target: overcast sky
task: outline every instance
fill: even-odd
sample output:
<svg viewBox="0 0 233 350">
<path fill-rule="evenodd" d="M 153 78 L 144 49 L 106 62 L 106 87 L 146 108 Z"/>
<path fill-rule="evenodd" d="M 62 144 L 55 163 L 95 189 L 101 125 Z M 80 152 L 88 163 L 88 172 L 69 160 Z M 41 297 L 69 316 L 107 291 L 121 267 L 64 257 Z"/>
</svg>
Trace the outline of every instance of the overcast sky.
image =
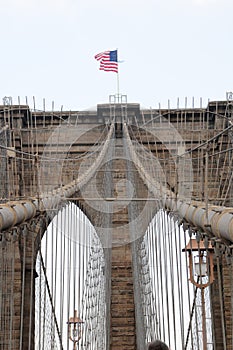
<svg viewBox="0 0 233 350">
<path fill-rule="evenodd" d="M 79 110 L 91 108 L 98 103 L 108 102 L 108 96 L 117 92 L 117 84 L 116 73 L 99 71 L 97 62 L 94 58 L 95 54 L 104 50 L 119 48 L 119 59 L 124 60 L 120 65 L 120 93 L 128 95 L 128 102 L 138 102 L 143 107 L 157 108 L 160 102 L 166 108 L 168 98 L 175 107 L 178 96 L 182 104 L 187 96 L 190 106 L 193 96 L 198 107 L 201 96 L 204 104 L 209 100 L 225 100 L 226 92 L 233 90 L 233 48 L 232 39 L 233 17 L 233 0 L 227 0 L 67 0 L 1 0 L 1 44 L 0 103 L 3 96 L 12 96 L 16 103 L 18 95 L 23 103 L 27 95 L 30 104 L 34 95 L 36 99 L 36 107 L 40 108 L 44 97 L 46 101 L 46 109 L 51 109 L 52 101 L 55 101 L 55 109 L 60 109 L 61 105 L 67 110 Z"/>
</svg>

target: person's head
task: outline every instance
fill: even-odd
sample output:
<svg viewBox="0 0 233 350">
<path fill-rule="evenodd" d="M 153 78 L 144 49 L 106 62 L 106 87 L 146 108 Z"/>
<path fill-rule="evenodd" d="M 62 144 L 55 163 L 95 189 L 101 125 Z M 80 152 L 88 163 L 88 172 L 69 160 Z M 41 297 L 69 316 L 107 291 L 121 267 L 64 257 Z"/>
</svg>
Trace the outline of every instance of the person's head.
<svg viewBox="0 0 233 350">
<path fill-rule="evenodd" d="M 163 342 L 159 340 L 154 340 L 156 341 L 151 342 L 148 347 L 148 350 L 169 350 L 168 346 Z"/>
</svg>

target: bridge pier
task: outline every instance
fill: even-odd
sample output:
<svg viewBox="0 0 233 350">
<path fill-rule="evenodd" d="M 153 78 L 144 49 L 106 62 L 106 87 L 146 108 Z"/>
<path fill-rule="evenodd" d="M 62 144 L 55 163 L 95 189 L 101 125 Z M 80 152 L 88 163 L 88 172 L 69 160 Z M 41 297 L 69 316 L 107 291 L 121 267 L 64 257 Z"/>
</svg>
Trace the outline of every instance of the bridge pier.
<svg viewBox="0 0 233 350">
<path fill-rule="evenodd" d="M 232 278 L 233 266 L 233 257 L 221 253 L 221 248 L 217 247 L 215 250 L 216 258 L 214 272 L 215 270 L 215 282 L 211 286 L 211 291 L 212 313 L 213 320 L 214 340 L 216 350 L 223 350 L 233 349 L 233 319 L 232 315 L 233 307 L 233 282 Z"/>
<path fill-rule="evenodd" d="M 1 309 L 0 318 L 0 349 L 8 349 L 15 350 L 20 349 L 20 327 L 21 285 L 21 265 L 18 241 L 14 241 L 12 233 L 1 235 L 0 250 L 0 305 Z"/>
<path fill-rule="evenodd" d="M 125 349 L 126 350 L 132 350 L 136 349 L 136 339 L 135 316 L 134 293 L 132 265 L 131 248 L 129 243 L 128 245 L 112 248 L 112 266 L 111 289 L 112 289 L 111 296 L 111 350 Z"/>
<path fill-rule="evenodd" d="M 92 147 L 100 143 L 102 133 L 107 123 L 115 116 L 115 158 L 111 161 L 113 166 L 111 188 L 102 189 L 103 182 L 102 169 L 98 177 L 100 193 L 104 192 L 107 197 L 114 197 L 113 230 L 121 225 L 125 227 L 114 237 L 119 244 L 130 237 L 125 228 L 129 221 L 129 214 L 124 201 L 128 196 L 125 186 L 128 174 L 135 174 L 132 184 L 136 184 L 134 194 L 136 199 L 148 197 L 146 187 L 134 166 L 131 170 L 126 167 L 131 158 L 126 156 L 122 138 L 122 113 L 121 104 L 114 106 L 114 113 L 110 114 L 110 104 L 98 106 L 97 111 L 49 113 L 45 112 L 31 112 L 27 106 L 14 106 L 4 107 L 0 124 L 10 129 L 2 135 L 2 145 L 8 149 L 2 148 L 2 176 L 1 185 L 2 201 L 35 196 L 41 189 L 38 185 L 37 171 L 46 145 L 47 153 L 53 155 L 62 161 L 55 166 L 52 162 L 46 169 L 44 178 L 40 179 L 43 190 L 48 190 L 68 184 L 76 178 L 83 155 L 87 154 Z M 232 153 L 224 153 L 232 144 L 228 142 L 229 135 L 221 133 L 228 125 L 226 102 L 210 103 L 207 109 L 167 110 L 151 110 L 140 111 L 139 104 L 127 104 L 127 113 L 123 118 L 131 127 L 131 136 L 155 155 L 159 159 L 167 181 L 168 188 L 176 191 L 177 184 L 176 169 L 170 156 L 177 156 L 176 142 L 173 138 L 174 132 L 167 138 L 166 120 L 177 129 L 182 140 L 182 152 L 186 150 L 192 154 L 193 174 L 193 184 L 192 197 L 198 200 L 206 200 L 206 204 L 232 205 L 232 185 L 228 183 L 231 178 L 232 162 Z M 32 222 L 18 228 L 19 238 L 16 239 L 14 230 L 0 234 L 0 303 L 1 307 L 0 322 L 0 349 L 21 350 L 34 349 L 35 301 L 35 264 L 37 248 L 34 243 L 37 236 L 37 227 Z M 111 350 L 124 349 L 133 350 L 137 349 L 136 340 L 135 299 L 133 291 L 132 256 L 130 243 L 112 248 L 111 346 Z M 232 252 L 227 264 L 224 255 L 216 251 L 215 282 L 211 287 L 212 293 L 213 319 L 216 350 L 233 350 L 233 281 L 233 269 Z M 82 139 L 67 138 L 67 133 L 76 128 L 62 127 L 61 121 L 73 120 L 75 127 L 89 130 L 90 134 L 82 135 Z M 100 215 L 90 210 L 90 219 L 98 227 Z M 56 178 L 55 169 L 62 167 L 63 159 L 68 154 L 67 163 L 64 163 L 61 182 L 60 172 Z M 134 202 L 136 218 L 141 211 L 139 202 Z M 208 152 L 212 160 L 204 163 L 204 155 L 208 156 Z M 204 150 L 206 140 L 210 143 L 210 149 Z M 54 132 L 53 126 L 59 126 L 59 133 Z M 91 198 L 92 190 L 90 185 L 90 195 L 86 198 Z M 49 138 L 52 134 L 57 137 Z M 229 218 L 228 225 L 232 224 Z M 120 203 L 121 198 L 125 199 Z M 107 186 L 107 181 L 103 184 Z"/>
<path fill-rule="evenodd" d="M 22 339 L 22 350 L 31 349 L 31 350 L 35 349 L 35 336 L 34 332 L 35 324 L 35 274 L 34 270 L 25 268 L 25 280 L 23 300 L 23 308 L 22 312 L 23 316 Z"/>
<path fill-rule="evenodd" d="M 20 350 L 35 350 L 35 281 L 37 274 L 35 269 L 35 265 L 37 256 L 38 248 L 36 244 L 36 240 L 40 227 L 36 225 L 36 221 L 33 221 L 29 224 L 24 226 L 19 238 L 20 246 L 21 266 L 21 286 L 22 284 L 21 293 L 21 314 L 20 337 L 21 346 Z"/>
<path fill-rule="evenodd" d="M 34 228 L 34 224 L 18 229 L 18 233 L 15 228 L 9 232 L 2 233 L 0 244 L 0 304 L 1 308 L 0 321 L 1 328 L 0 333 L 0 349 L 17 350 L 33 350 L 35 347 L 34 337 L 35 315 L 35 280 L 36 276 L 35 269 L 35 247 L 34 243 L 36 234 Z"/>
</svg>

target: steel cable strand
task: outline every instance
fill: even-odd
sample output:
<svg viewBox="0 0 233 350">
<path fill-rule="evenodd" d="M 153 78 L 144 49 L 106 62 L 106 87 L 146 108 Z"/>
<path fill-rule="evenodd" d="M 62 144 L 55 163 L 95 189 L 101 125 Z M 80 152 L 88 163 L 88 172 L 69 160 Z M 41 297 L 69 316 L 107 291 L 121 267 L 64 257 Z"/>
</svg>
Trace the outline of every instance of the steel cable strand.
<svg viewBox="0 0 233 350">
<path fill-rule="evenodd" d="M 31 201 L 24 201 L 24 205 L 27 211 L 27 221 L 33 217 L 37 214 L 36 210 L 43 210 L 41 207 L 41 201 L 47 210 L 53 209 L 57 207 L 66 197 L 69 197 L 75 192 L 86 184 L 95 173 L 101 164 L 108 149 L 109 143 L 115 126 L 112 125 L 108 136 L 100 154 L 92 165 L 87 171 L 86 173 L 81 175 L 79 179 L 73 181 L 69 184 L 62 187 L 51 192 L 40 196 L 40 201 L 35 199 Z M 14 225 L 18 224 L 22 220 L 21 216 L 16 215 L 16 223 L 15 218 L 9 211 L 10 219 L 11 220 L 7 220 L 3 225 L 0 221 L 0 229 L 6 229 L 12 226 L 12 221 L 14 221 Z M 18 205 L 13 204 L 17 213 Z M 8 203 L 9 209 L 11 211 L 10 207 L 10 203 Z"/>
<path fill-rule="evenodd" d="M 162 278 L 164 277 L 159 278 L 160 274 L 161 265 L 160 262 L 160 254 L 161 250 L 159 229 L 158 224 L 158 219 L 161 215 L 161 209 L 157 214 L 154 219 L 153 225 L 154 229 L 155 255 L 155 267 L 154 282 L 155 298 L 157 307 L 156 307 L 158 311 L 157 312 L 158 316 L 157 317 L 157 335 L 160 340 L 164 335 L 163 336 L 164 324 L 164 318 L 162 317 L 163 301 L 163 294 L 161 293 L 162 289 Z"/>
<path fill-rule="evenodd" d="M 102 269 L 102 263 L 100 264 L 99 258 L 103 255 L 103 251 L 100 247 L 100 243 L 96 234 L 92 229 L 92 241 L 90 245 L 89 255 L 88 260 L 86 266 L 87 267 L 85 287 L 83 290 L 83 294 L 82 301 L 83 308 L 87 310 L 85 313 L 85 320 L 87 327 L 91 327 L 93 333 L 88 332 L 88 335 L 92 337 L 89 341 L 87 338 L 87 329 L 84 335 L 85 337 L 85 344 L 89 343 L 92 344 L 96 338 L 96 335 L 101 333 L 95 326 L 101 327 L 100 323 L 92 321 L 98 317 L 99 311 L 104 312 L 104 308 L 97 309 L 99 301 L 102 306 L 103 302 L 98 300 L 98 296 L 103 296 L 100 291 L 103 287 L 103 282 L 101 284 L 99 280 L 98 280 L 101 275 L 101 280 L 103 281 L 103 276 L 102 271 L 99 275 L 99 273 Z M 106 337 L 106 331 L 105 333 L 104 337 Z M 98 290 L 95 288 L 98 287 Z M 105 318 L 103 315 L 103 319 Z"/>
<path fill-rule="evenodd" d="M 206 204 L 199 201 L 195 202 L 186 202 L 181 199 L 175 197 L 173 193 L 165 188 L 161 189 L 158 183 L 147 174 L 135 153 L 126 128 L 126 125 L 124 125 L 125 138 L 129 146 L 131 157 L 139 172 L 146 185 L 152 193 L 156 196 L 156 194 L 161 192 L 163 196 L 161 199 L 163 200 L 163 206 L 171 210 L 179 211 L 178 212 L 182 219 L 183 217 L 189 222 L 188 210 L 196 210 L 198 207 L 198 213 L 200 209 L 205 215 L 205 210 L 201 206 Z M 232 219 L 230 212 L 227 208 L 223 208 L 219 207 L 220 212 L 223 213 L 219 216 L 218 229 L 216 226 L 216 222 L 213 221 L 218 215 L 214 208 L 210 207 L 206 215 L 211 223 L 211 228 L 207 229 L 203 221 L 201 224 L 198 216 L 197 218 L 198 222 L 191 222 L 192 226 L 194 224 L 198 226 L 205 231 L 211 231 L 212 235 L 221 236 L 231 241 L 233 240 L 233 232 L 230 223 Z M 226 231 L 226 226 L 224 225 L 229 225 Z M 223 217 L 225 222 L 223 224 Z"/>
<path fill-rule="evenodd" d="M 25 294 L 24 296 L 25 290 L 25 275 L 26 257 L 26 234 L 27 234 L 26 230 L 26 226 L 24 226 L 23 231 L 23 260 L 22 265 L 23 263 L 22 283 L 22 289 L 21 306 L 20 325 L 20 350 L 22 350 L 23 344 L 23 327 L 24 309 L 24 302 Z"/>
<path fill-rule="evenodd" d="M 151 311 L 150 317 L 151 321 L 150 325 L 151 335 L 151 339 L 147 339 L 151 342 L 154 338 L 157 332 L 155 325 L 156 324 L 155 320 L 157 319 L 157 313 L 156 306 L 154 301 L 153 288 L 153 267 L 152 269 L 153 263 L 152 263 L 154 256 L 152 259 L 152 257 L 154 254 L 153 237 L 152 239 L 151 225 L 149 225 L 148 232 L 149 239 L 148 252 L 149 267 L 150 281 L 150 287 L 151 291 L 150 296 L 151 296 L 150 301 L 150 313 Z"/>
<path fill-rule="evenodd" d="M 10 343 L 10 350 L 12 349 L 13 344 L 15 344 L 16 338 L 13 329 L 14 329 L 14 325 L 15 305 L 15 299 L 14 295 L 15 287 L 15 279 L 16 259 L 16 242 L 18 238 L 17 231 L 15 228 L 12 233 L 11 242 L 11 268 L 11 291 L 10 300 L 11 298 L 10 307 L 10 335 L 9 339 Z"/>
<path fill-rule="evenodd" d="M 67 272 L 66 276 L 67 294 L 66 313 L 66 319 L 69 320 L 72 311 L 72 314 L 74 310 L 72 310 L 71 302 L 71 298 L 72 298 L 71 294 L 74 290 L 71 290 L 72 278 L 72 274 L 71 257 L 72 249 L 71 251 L 72 241 L 73 239 L 71 230 L 70 221 L 70 211 L 68 206 L 68 212 L 66 216 L 65 217 L 64 228 L 64 232 L 66 232 L 67 238 L 67 246 L 68 244 L 67 251 Z M 67 335 L 67 350 L 69 347 L 69 341 L 68 332 Z"/>
<path fill-rule="evenodd" d="M 219 198 L 220 196 L 220 194 L 224 196 L 224 191 L 227 179 L 227 176 L 224 182 L 224 173 L 227 166 L 227 168 L 229 172 L 228 161 L 228 156 L 227 152 L 225 153 L 221 153 L 217 159 L 217 167 L 215 175 L 215 179 L 214 184 L 218 189 L 216 197 Z M 220 149 L 220 153 L 223 150 L 223 135 L 221 135 Z M 228 138 L 228 147 L 230 142 L 230 141 Z M 222 156 L 224 157 L 222 160 Z M 217 202 L 218 204 L 220 203 L 218 202 Z"/>
<path fill-rule="evenodd" d="M 45 155 L 40 155 L 36 153 L 32 152 L 31 153 L 14 149 L 16 150 L 14 150 L 16 154 L 24 155 L 29 157 L 33 157 L 33 158 L 37 157 L 39 161 L 42 157 L 44 162 L 49 161 L 47 162 L 56 161 L 61 161 L 68 160 L 72 162 L 74 159 L 77 160 L 82 159 L 86 157 L 90 154 L 90 155 L 96 151 L 94 149 L 92 152 L 88 151 L 85 152 L 81 155 L 74 158 L 61 158 L 57 157 L 55 158 L 49 157 Z M 109 125 L 106 125 L 98 139 L 97 139 L 93 145 L 93 147 L 98 146 L 97 150 L 101 148 L 102 147 L 102 143 L 104 140 L 103 136 L 105 135 L 107 130 L 109 130 Z M 0 144 L 0 148 L 5 150 L 12 151 L 12 149 L 6 146 Z M 28 123 L 28 128 L 26 129 L 21 129 L 21 133 L 23 131 L 31 133 L 31 128 Z M 60 128 L 58 128 L 58 134 L 54 133 L 53 137 L 58 136 L 57 139 L 57 146 L 59 145 L 58 144 Z M 67 127 L 68 131 L 70 128 L 73 132 L 73 125 L 68 125 Z M 36 131 L 37 135 L 41 130 L 40 128 L 36 128 Z M 30 140 L 28 135 L 28 142 L 30 146 Z M 32 160 L 34 159 L 30 158 L 27 160 L 34 161 Z M 52 138 L 50 141 L 50 146 L 52 143 Z M 46 145 L 46 140 L 44 140 L 44 144 Z M 37 136 L 38 139 L 38 134 Z M 72 146 L 71 144 L 70 147 Z"/>
<path fill-rule="evenodd" d="M 184 290 L 184 285 L 182 269 L 182 264 L 183 260 L 184 260 L 182 256 L 181 237 L 182 237 L 181 230 L 181 226 L 178 222 L 178 225 L 175 222 L 176 228 L 176 232 L 177 230 L 177 226 L 178 226 L 178 232 L 179 233 L 175 232 L 175 241 L 176 251 L 177 267 L 177 271 L 179 290 L 179 299 L 180 317 L 181 337 L 182 345 L 183 350 L 184 348 L 185 339 L 184 330 L 184 293 L 183 288 Z"/>
<path fill-rule="evenodd" d="M 30 293 L 29 297 L 30 301 L 30 305 L 29 324 L 29 334 L 28 347 L 30 350 L 31 346 L 31 334 L 33 334 L 33 325 L 32 321 L 33 315 L 33 299 L 34 281 L 34 264 L 35 248 L 34 239 L 32 239 L 32 252 L 30 264 L 31 271 L 30 282 Z M 35 222 L 33 222 L 30 228 L 30 233 L 33 237 L 33 235 L 36 229 L 36 225 Z M 32 233 L 31 231 L 32 229 Z"/>
<path fill-rule="evenodd" d="M 158 268 L 157 259 L 157 252 L 156 248 L 157 246 L 155 226 L 155 218 L 153 218 L 150 225 L 151 229 L 152 243 L 152 267 L 153 265 L 152 272 L 153 272 L 152 277 L 152 282 L 154 294 L 154 298 L 155 302 L 154 301 L 155 310 L 155 314 L 154 314 L 156 325 L 155 336 L 156 338 L 160 338 L 158 327 L 158 306 L 156 300 L 158 299 L 157 296 L 156 286 L 155 281 L 156 275 L 155 270 L 156 272 Z"/>
<path fill-rule="evenodd" d="M 188 271 L 188 261 L 187 252 L 185 255 L 185 263 L 186 281 L 186 286 L 188 301 L 188 307 L 190 318 L 189 326 L 188 326 L 186 339 L 185 344 L 185 350 L 187 350 L 187 348 L 189 340 L 189 333 L 191 336 L 191 344 L 192 348 L 194 347 L 193 342 L 193 333 L 191 325 L 193 312 L 193 309 L 191 309 L 191 300 L 190 289 Z M 184 246 L 187 246 L 187 231 L 184 225 L 183 224 L 184 242 Z"/>
<path fill-rule="evenodd" d="M 134 286 L 135 308 L 136 325 L 137 343 L 137 347 L 139 350 L 143 350 L 145 347 L 146 333 L 145 324 L 145 320 L 143 316 L 144 303 L 143 299 L 142 288 L 142 276 L 140 272 L 141 267 L 140 260 L 140 244 L 141 238 L 132 243 L 133 270 Z"/>
<path fill-rule="evenodd" d="M 157 309 L 154 296 L 155 290 L 155 288 L 153 284 L 154 279 L 155 261 L 155 255 L 154 251 L 155 251 L 154 237 L 153 224 L 154 220 L 153 217 L 148 227 L 146 235 L 148 236 L 149 243 L 148 244 L 148 254 L 149 266 L 149 270 L 151 281 L 151 332 L 151 336 L 148 340 L 148 341 L 152 341 L 156 336 L 157 339 L 157 327 L 156 329 L 157 321 Z"/>
<path fill-rule="evenodd" d="M 40 265 L 41 265 L 44 276 L 45 283 L 44 287 L 45 293 L 47 289 L 49 302 L 51 307 L 52 313 L 52 317 L 54 320 L 54 324 L 57 334 L 57 335 L 59 338 L 59 348 L 62 349 L 63 349 L 62 340 L 59 327 L 58 325 L 58 321 L 56 316 L 56 312 L 54 304 L 53 299 L 51 288 L 51 286 L 47 277 L 46 268 L 46 267 L 41 250 L 39 253 L 40 259 Z M 53 328 L 53 324 L 51 325 L 50 323 L 50 325 L 52 329 L 50 336 L 50 341 L 47 343 L 46 341 L 46 347 L 49 343 L 49 345 L 52 349 L 55 345 L 55 337 L 53 333 L 54 332 Z M 47 336 L 46 338 L 44 333 L 43 339 L 46 339 L 48 342 Z M 46 304 L 43 304 L 45 310 L 46 307 Z M 43 347 L 45 346 L 43 341 Z M 51 321 L 51 320 L 49 317 L 49 321 Z M 49 316 L 50 316 L 50 312 L 49 311 Z"/>
<path fill-rule="evenodd" d="M 169 260 L 168 261 L 168 268 L 170 276 L 169 280 L 170 286 L 169 300 L 171 299 L 172 306 L 170 307 L 168 299 L 167 301 L 168 317 L 169 323 L 171 322 L 170 329 L 168 329 L 169 337 L 169 344 L 171 344 L 171 340 L 173 336 L 174 340 L 174 350 L 178 349 L 177 348 L 177 331 L 176 318 L 177 312 L 176 307 L 177 309 L 177 303 L 175 303 L 175 288 L 177 289 L 177 285 L 175 286 L 175 282 L 174 269 L 177 264 L 177 263 L 174 258 L 174 249 L 173 234 L 172 226 L 173 222 L 170 219 L 167 212 L 164 212 L 164 225 L 163 234 L 165 242 L 165 250 L 169 253 L 166 260 L 165 261 Z M 168 283 L 166 280 L 166 288 L 168 289 Z M 171 321 L 170 320 L 171 317 Z"/>
<path fill-rule="evenodd" d="M 149 283 L 150 283 L 148 263 L 148 252 L 147 254 L 148 241 L 144 235 L 144 238 L 139 248 L 139 254 L 140 258 L 139 262 L 140 266 L 139 272 L 141 276 L 140 278 L 141 284 L 141 291 L 143 303 L 143 310 L 144 322 L 145 334 L 147 340 L 149 337 L 150 326 L 148 320 L 149 314 L 148 305 Z"/>
<path fill-rule="evenodd" d="M 146 134 L 146 140 L 148 148 L 147 150 L 143 144 L 143 141 L 141 133 L 140 125 L 138 123 L 136 118 L 135 117 L 135 122 L 137 127 L 137 131 L 139 135 L 139 142 L 137 136 L 133 130 L 132 126 L 128 124 L 128 128 L 130 128 L 131 132 L 131 133 L 134 137 L 135 142 L 136 146 L 135 149 L 139 151 L 137 153 L 141 160 L 146 170 L 155 177 L 156 175 L 154 172 L 156 167 L 155 164 L 156 159 L 152 154 L 152 152 L 148 150 L 149 148 L 149 144 L 148 131 L 147 129 L 143 130 Z M 158 178 L 163 178 L 159 176 L 158 176 Z"/>
<path fill-rule="evenodd" d="M 161 226 L 160 219 L 163 220 L 163 213 L 164 212 L 160 211 L 156 221 L 157 233 L 157 243 L 158 257 L 157 262 L 158 266 L 157 273 L 157 282 L 160 281 L 159 286 L 159 298 L 158 302 L 160 306 L 160 313 L 161 333 L 161 339 L 165 339 L 166 338 L 165 315 L 165 309 L 166 311 L 165 304 L 166 306 L 165 300 L 166 302 L 165 296 L 163 290 L 165 282 L 164 281 L 165 277 L 164 270 L 162 253 L 164 249 L 162 237 Z M 166 291 L 167 293 L 167 288 Z"/>
</svg>

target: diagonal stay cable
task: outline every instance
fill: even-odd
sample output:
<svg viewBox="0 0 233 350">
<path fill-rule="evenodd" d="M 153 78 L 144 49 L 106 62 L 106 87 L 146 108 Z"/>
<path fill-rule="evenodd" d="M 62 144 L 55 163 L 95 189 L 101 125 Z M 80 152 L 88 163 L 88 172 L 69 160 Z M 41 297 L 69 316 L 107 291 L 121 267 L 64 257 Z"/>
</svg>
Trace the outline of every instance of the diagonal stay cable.
<svg viewBox="0 0 233 350">
<path fill-rule="evenodd" d="M 184 219 L 192 225 L 201 228 L 205 232 L 213 234 L 214 236 L 223 238 L 233 242 L 233 226 L 230 224 L 233 219 L 233 208 L 218 206 L 209 206 L 208 210 L 206 210 L 206 204 L 200 201 L 187 201 L 186 198 L 180 198 L 164 186 L 162 188 L 162 201 L 164 207 L 177 212 L 182 219 Z M 149 190 L 157 196 L 160 188 L 159 183 L 147 173 L 133 148 L 133 145 L 128 132 L 126 124 L 123 127 L 126 139 L 132 159 L 142 178 Z M 200 215 L 208 220 L 199 221 L 199 217 Z M 194 213 L 195 210 L 199 214 L 190 216 L 190 212 Z"/>
<path fill-rule="evenodd" d="M 54 316 L 54 320 L 56 328 L 60 343 L 61 349 L 62 350 L 63 350 L 62 340 L 61 335 L 58 324 L 56 316 L 56 314 L 53 302 L 52 293 L 51 294 L 49 283 L 47 277 L 46 270 L 43 258 L 41 251 L 40 249 L 39 252 L 42 266 L 42 268 L 44 275 L 46 286 L 48 292 L 49 300 L 51 305 L 53 316 Z"/>
<path fill-rule="evenodd" d="M 14 202 L 9 202 L 5 204 L 0 204 L 0 231 L 8 229 L 13 226 L 20 224 L 25 221 L 29 220 L 37 215 L 38 211 L 51 210 L 58 206 L 65 200 L 70 197 L 78 190 L 87 184 L 94 175 L 96 171 L 101 165 L 106 153 L 108 150 L 112 135 L 114 131 L 114 123 L 111 126 L 105 142 L 100 153 L 93 164 L 88 168 L 88 170 L 79 177 L 68 184 L 63 186 L 48 193 L 44 194 L 42 193 L 39 198 L 35 199 L 35 198 Z"/>
</svg>

